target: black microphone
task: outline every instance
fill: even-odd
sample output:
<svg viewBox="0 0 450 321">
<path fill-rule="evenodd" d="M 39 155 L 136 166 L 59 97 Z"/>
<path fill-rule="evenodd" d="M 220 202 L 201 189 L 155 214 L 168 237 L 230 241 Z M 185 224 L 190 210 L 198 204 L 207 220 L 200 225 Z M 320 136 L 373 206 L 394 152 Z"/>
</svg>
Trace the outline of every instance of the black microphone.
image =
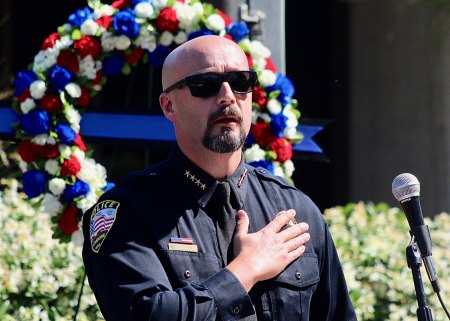
<svg viewBox="0 0 450 321">
<path fill-rule="evenodd" d="M 392 192 L 404 211 L 410 227 L 411 228 L 409 232 L 414 239 L 420 251 L 423 262 L 429 279 L 435 292 L 439 293 L 440 291 L 437 274 L 432 259 L 432 244 L 428 226 L 424 224 L 424 220 L 421 208 L 419 196 L 420 196 L 420 184 L 418 180 L 414 175 L 408 173 L 404 173 L 397 176 L 392 183 Z"/>
</svg>

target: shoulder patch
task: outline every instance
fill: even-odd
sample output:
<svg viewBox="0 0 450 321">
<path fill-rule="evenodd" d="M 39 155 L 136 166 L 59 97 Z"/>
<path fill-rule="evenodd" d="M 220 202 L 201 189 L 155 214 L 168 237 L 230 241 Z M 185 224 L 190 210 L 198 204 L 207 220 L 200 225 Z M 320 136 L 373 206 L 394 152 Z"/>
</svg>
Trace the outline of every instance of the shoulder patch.
<svg viewBox="0 0 450 321">
<path fill-rule="evenodd" d="M 91 215 L 90 224 L 90 235 L 91 247 L 93 252 L 98 253 L 105 239 L 115 220 L 118 208 L 120 204 L 119 202 L 111 200 L 105 200 L 97 204 L 96 204 L 92 211 Z"/>
</svg>

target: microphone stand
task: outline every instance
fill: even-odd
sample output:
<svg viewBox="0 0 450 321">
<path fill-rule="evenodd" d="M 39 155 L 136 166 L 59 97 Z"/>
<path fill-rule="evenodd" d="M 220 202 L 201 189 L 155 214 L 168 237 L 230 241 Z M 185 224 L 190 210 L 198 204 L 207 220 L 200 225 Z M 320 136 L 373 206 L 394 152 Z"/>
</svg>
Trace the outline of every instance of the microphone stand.
<svg viewBox="0 0 450 321">
<path fill-rule="evenodd" d="M 412 272 L 418 306 L 417 313 L 418 321 L 433 321 L 432 313 L 430 307 L 426 305 L 425 296 L 420 268 L 422 265 L 422 260 L 420 251 L 415 240 L 413 235 L 409 244 L 406 249 L 406 254 L 408 266 Z"/>
</svg>

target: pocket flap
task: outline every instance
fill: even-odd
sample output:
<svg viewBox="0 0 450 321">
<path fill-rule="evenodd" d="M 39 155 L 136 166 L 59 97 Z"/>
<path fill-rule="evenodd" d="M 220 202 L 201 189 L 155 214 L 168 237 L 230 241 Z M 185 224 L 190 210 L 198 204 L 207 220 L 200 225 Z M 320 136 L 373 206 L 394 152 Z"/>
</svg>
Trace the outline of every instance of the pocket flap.
<svg viewBox="0 0 450 321">
<path fill-rule="evenodd" d="M 301 288 L 309 286 L 316 283 L 320 280 L 319 271 L 318 260 L 317 256 L 313 253 L 305 253 L 287 267 L 287 268 L 272 280 L 278 282 L 286 283 L 296 287 Z"/>
</svg>

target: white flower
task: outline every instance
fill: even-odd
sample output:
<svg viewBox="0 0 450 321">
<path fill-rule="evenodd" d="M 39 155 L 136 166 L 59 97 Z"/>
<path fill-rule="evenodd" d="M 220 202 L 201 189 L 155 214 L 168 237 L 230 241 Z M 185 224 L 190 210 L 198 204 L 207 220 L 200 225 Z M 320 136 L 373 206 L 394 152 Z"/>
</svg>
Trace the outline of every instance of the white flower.
<svg viewBox="0 0 450 321">
<path fill-rule="evenodd" d="M 164 46 L 168 46 L 172 43 L 174 38 L 172 33 L 171 33 L 167 31 L 163 31 L 159 39 L 160 44 Z"/>
<path fill-rule="evenodd" d="M 177 19 L 179 22 L 179 27 L 182 29 L 188 30 L 189 31 L 193 29 L 198 22 L 199 20 L 199 16 L 197 13 L 195 8 L 189 5 L 184 4 L 180 2 L 176 2 L 173 7 L 176 11 Z"/>
<path fill-rule="evenodd" d="M 187 34 L 183 31 L 179 31 L 175 37 L 174 38 L 174 42 L 179 45 L 180 44 L 181 44 L 187 41 Z"/>
<path fill-rule="evenodd" d="M 49 190 L 56 196 L 58 196 L 62 194 L 66 186 L 64 179 L 59 178 L 55 177 L 50 180 L 48 184 L 49 184 Z"/>
<path fill-rule="evenodd" d="M 273 71 L 269 70 L 265 69 L 267 70 L 263 70 L 259 76 L 258 80 L 261 85 L 261 86 L 266 87 L 274 85 L 276 80 L 276 75 Z"/>
<path fill-rule="evenodd" d="M 86 156 L 85 152 L 81 150 L 77 147 L 72 147 L 73 149 L 73 154 L 80 162 L 84 160 Z"/>
<path fill-rule="evenodd" d="M 113 34 L 110 32 L 106 31 L 102 33 L 101 38 L 101 43 L 103 51 L 108 52 L 114 50 L 115 46 L 115 40 Z"/>
<path fill-rule="evenodd" d="M 86 57 L 81 60 L 80 59 L 80 64 L 79 75 L 82 76 L 86 77 L 91 80 L 96 78 L 97 77 L 97 73 L 102 67 L 102 62 L 100 61 L 94 61 L 94 60 L 91 55 L 87 55 Z"/>
<path fill-rule="evenodd" d="M 154 0 L 153 3 L 153 7 L 154 5 L 155 9 L 159 10 L 165 8 L 167 5 L 168 0 Z"/>
<path fill-rule="evenodd" d="M 72 153 L 70 146 L 63 144 L 61 144 L 57 147 L 59 147 L 59 151 L 61 155 L 64 159 L 69 159 L 71 157 Z"/>
<path fill-rule="evenodd" d="M 272 162 L 274 173 L 274 175 L 282 177 L 286 176 L 285 175 L 285 174 L 282 167 L 281 168 L 280 162 L 279 162 L 273 161 L 275 162 Z"/>
<path fill-rule="evenodd" d="M 134 41 L 134 43 L 138 46 L 149 51 L 149 52 L 153 52 L 156 48 L 157 46 L 156 42 L 156 38 L 154 34 L 149 34 L 141 33 Z"/>
<path fill-rule="evenodd" d="M 154 11 L 153 7 L 150 3 L 146 2 L 140 2 L 135 6 L 134 11 L 137 17 L 142 18 L 149 18 L 153 15 Z"/>
<path fill-rule="evenodd" d="M 74 246 L 78 247 L 82 247 L 83 246 L 84 238 L 83 233 L 81 229 L 80 227 L 80 229 L 71 234 L 71 240 L 74 245 Z"/>
<path fill-rule="evenodd" d="M 65 87 L 65 89 L 70 96 L 75 99 L 80 97 L 81 95 L 81 89 L 79 85 L 77 83 L 71 82 L 72 83 L 68 83 Z"/>
<path fill-rule="evenodd" d="M 30 84 L 30 93 L 33 98 L 38 100 L 42 98 L 44 95 L 47 88 L 45 82 L 41 80 L 37 80 Z"/>
<path fill-rule="evenodd" d="M 41 72 L 45 71 L 52 66 L 56 64 L 57 55 L 54 54 L 56 53 L 51 52 L 48 50 L 42 50 L 34 57 L 33 70 L 33 71 L 37 72 Z"/>
<path fill-rule="evenodd" d="M 253 144 L 250 148 L 246 149 L 244 153 L 245 158 L 247 163 L 263 160 L 265 159 L 265 152 L 264 150 L 260 148 L 258 144 Z"/>
<path fill-rule="evenodd" d="M 86 196 L 82 198 L 78 201 L 76 203 L 77 208 L 79 208 L 82 212 L 86 212 L 88 210 L 97 202 L 98 198 L 98 197 L 95 192 L 90 191 Z"/>
<path fill-rule="evenodd" d="M 267 109 L 268 109 L 270 113 L 275 115 L 280 113 L 282 110 L 282 105 L 277 99 L 273 98 L 271 99 L 269 99 L 267 103 Z"/>
<path fill-rule="evenodd" d="M 58 215 L 58 214 L 62 212 L 63 208 L 62 204 L 57 197 L 47 192 L 44 196 L 43 205 L 44 211 L 52 216 Z"/>
<path fill-rule="evenodd" d="M 216 14 L 212 14 L 206 19 L 205 23 L 207 27 L 208 28 L 214 31 L 219 31 L 224 29 L 225 27 L 225 22 L 223 18 L 220 15 Z"/>
<path fill-rule="evenodd" d="M 128 49 L 131 43 L 131 42 L 130 38 L 124 35 L 121 35 L 117 37 L 114 37 L 115 44 L 115 48 L 119 50 L 124 50 Z"/>
<path fill-rule="evenodd" d="M 285 175 L 287 177 L 291 177 L 295 169 L 294 162 L 293 164 L 292 160 L 288 159 L 283 164 Z"/>
<path fill-rule="evenodd" d="M 29 98 L 27 98 L 20 104 L 20 108 L 23 113 L 26 114 L 28 113 L 36 107 L 35 101 L 33 99 Z"/>
<path fill-rule="evenodd" d="M 283 131 L 283 135 L 285 138 L 292 139 L 298 138 L 299 135 L 298 134 L 296 127 L 291 127 L 287 126 Z"/>
<path fill-rule="evenodd" d="M 82 34 L 86 35 L 95 36 L 99 28 L 99 26 L 95 21 L 91 19 L 86 19 L 81 26 L 80 30 Z"/>
<path fill-rule="evenodd" d="M 255 40 L 253 41 L 251 41 L 249 47 L 250 54 L 254 59 L 265 58 L 269 58 L 271 54 L 270 50 L 259 41 Z"/>
<path fill-rule="evenodd" d="M 293 107 L 291 105 L 287 105 L 283 110 L 283 115 L 284 115 L 288 118 L 286 123 L 288 127 L 297 127 L 298 123 L 298 119 Z"/>
<path fill-rule="evenodd" d="M 44 145 L 46 144 L 49 137 L 48 134 L 43 133 L 33 137 L 33 139 L 31 140 L 34 144 L 43 146 Z"/>
<path fill-rule="evenodd" d="M 65 115 L 67 119 L 70 124 L 72 129 L 77 133 L 79 133 L 80 128 L 81 116 L 77 109 L 75 109 L 72 105 L 68 105 L 68 107 Z"/>
<path fill-rule="evenodd" d="M 116 10 L 110 5 L 106 4 L 102 4 L 100 8 L 100 9 L 95 12 L 96 16 L 97 19 L 103 16 L 112 16 Z"/>
<path fill-rule="evenodd" d="M 50 159 L 45 162 L 44 169 L 51 175 L 56 175 L 56 172 L 59 170 L 60 166 L 58 161 L 54 159 Z"/>
</svg>

